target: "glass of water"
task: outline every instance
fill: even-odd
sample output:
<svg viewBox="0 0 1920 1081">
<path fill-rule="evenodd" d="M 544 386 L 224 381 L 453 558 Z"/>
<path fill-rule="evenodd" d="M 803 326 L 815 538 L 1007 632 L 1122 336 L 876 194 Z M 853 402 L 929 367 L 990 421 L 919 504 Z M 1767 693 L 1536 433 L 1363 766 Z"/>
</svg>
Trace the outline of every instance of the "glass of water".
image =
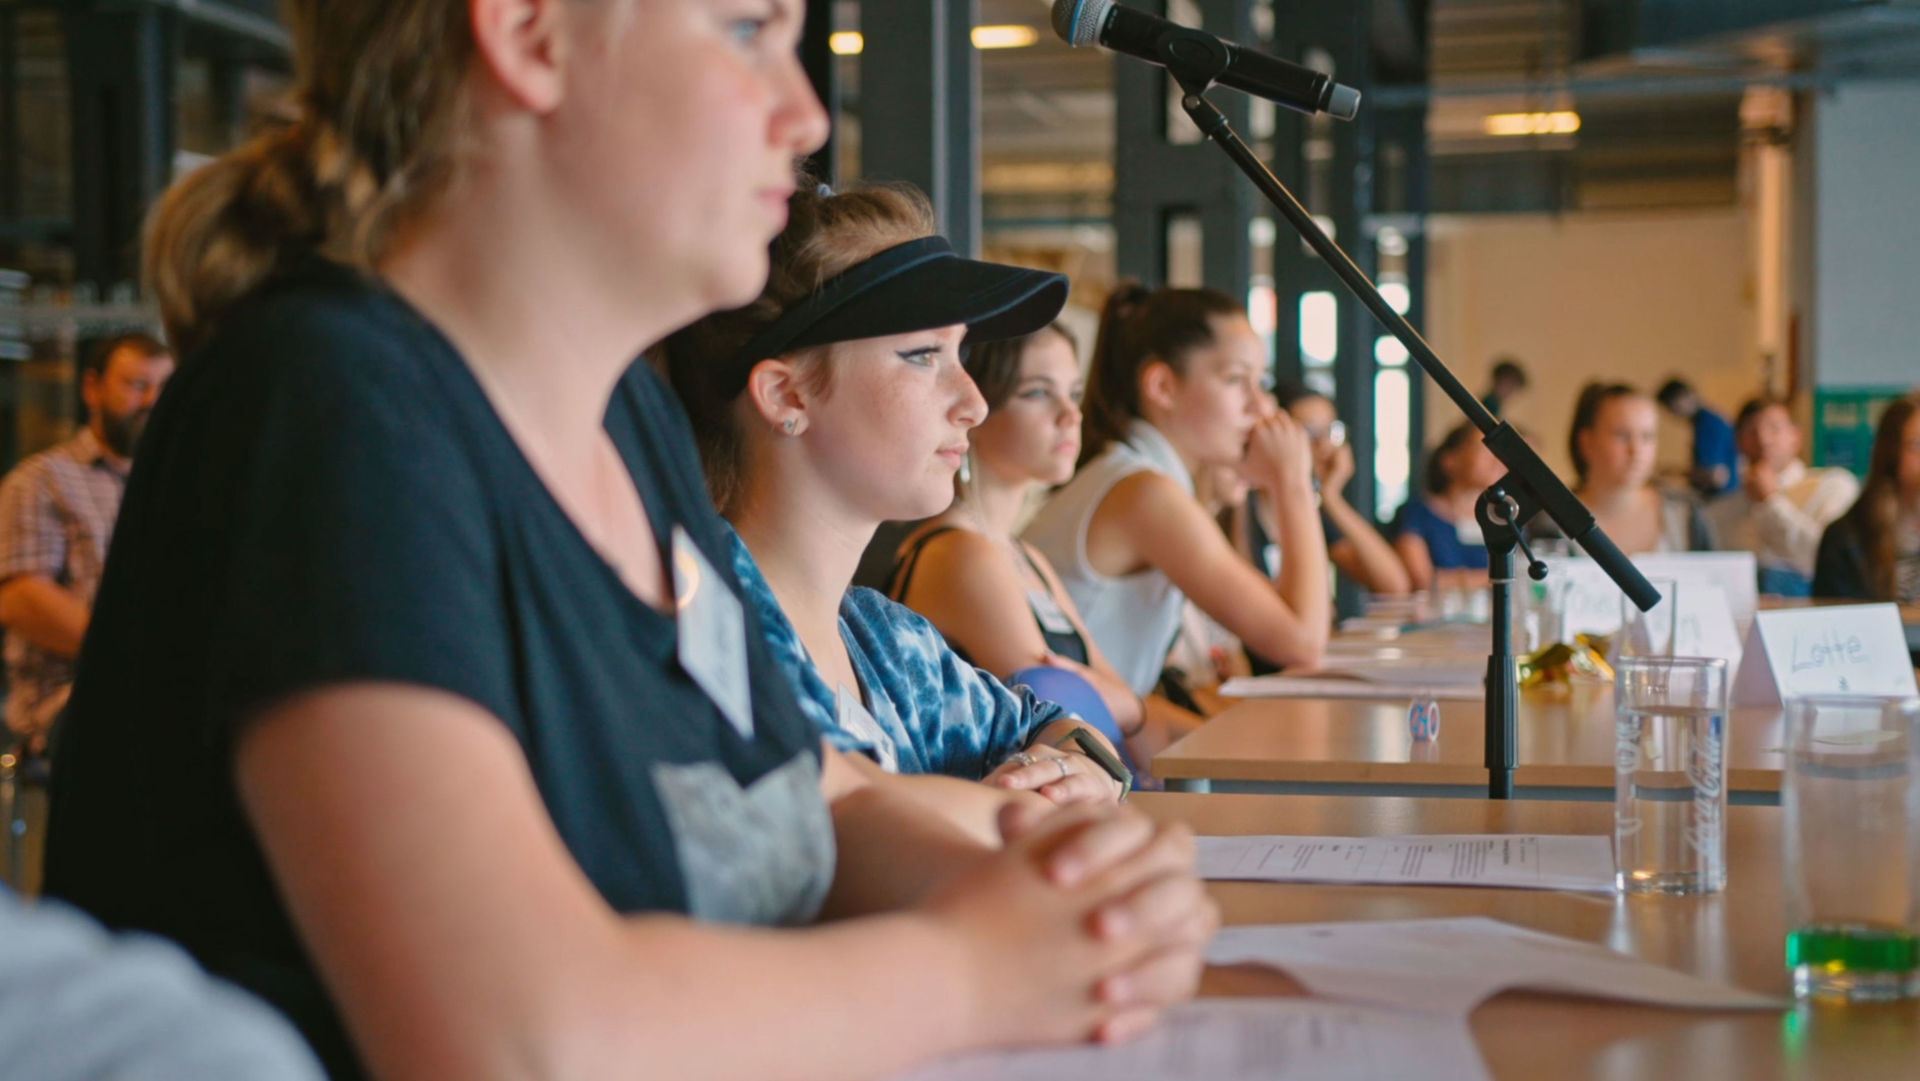
<svg viewBox="0 0 1920 1081">
<path fill-rule="evenodd" d="M 1616 782 L 1615 797 L 1616 883 L 1620 889 L 1635 893 L 1686 894 L 1717 892 L 1725 887 L 1726 769 L 1724 743 L 1728 695 L 1727 662 L 1721 659 L 1625 656 L 1615 665 Z"/>
<path fill-rule="evenodd" d="M 1615 636 L 1613 653 L 1615 658 L 1635 656 L 1670 657 L 1674 656 L 1679 592 L 1679 583 L 1673 578 L 1649 578 L 1662 599 L 1651 610 L 1643 611 L 1622 593 L 1619 601 L 1621 618 L 1620 627 Z"/>
<path fill-rule="evenodd" d="M 1787 760 L 1782 793 L 1787 929 L 1786 960 L 1797 996 L 1864 1001 L 1920 995 L 1920 711 L 1920 699 L 1847 696 L 1793 698 L 1786 705 Z"/>
</svg>

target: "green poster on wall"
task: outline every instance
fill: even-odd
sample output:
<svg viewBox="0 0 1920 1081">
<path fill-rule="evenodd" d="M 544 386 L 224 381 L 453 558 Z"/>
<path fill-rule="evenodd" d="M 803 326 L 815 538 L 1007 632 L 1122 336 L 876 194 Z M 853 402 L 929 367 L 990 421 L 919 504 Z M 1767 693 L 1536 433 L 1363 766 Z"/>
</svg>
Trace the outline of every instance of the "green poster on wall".
<svg viewBox="0 0 1920 1081">
<path fill-rule="evenodd" d="M 1867 387 L 1817 388 L 1814 397 L 1812 459 L 1814 465 L 1845 468 L 1862 477 L 1867 467 L 1876 425 L 1888 404 L 1909 392 L 1907 387 Z"/>
</svg>

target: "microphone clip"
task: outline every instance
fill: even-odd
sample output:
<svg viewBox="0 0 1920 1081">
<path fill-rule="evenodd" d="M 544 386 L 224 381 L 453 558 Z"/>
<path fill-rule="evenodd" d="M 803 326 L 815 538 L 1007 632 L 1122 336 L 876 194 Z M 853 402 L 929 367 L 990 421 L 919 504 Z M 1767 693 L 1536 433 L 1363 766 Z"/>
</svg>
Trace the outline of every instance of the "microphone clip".
<svg viewBox="0 0 1920 1081">
<path fill-rule="evenodd" d="M 1157 59 L 1187 95 L 1201 96 L 1228 70 L 1233 58 L 1222 40 L 1208 33 L 1172 24 L 1155 38 L 1153 48 Z"/>
</svg>

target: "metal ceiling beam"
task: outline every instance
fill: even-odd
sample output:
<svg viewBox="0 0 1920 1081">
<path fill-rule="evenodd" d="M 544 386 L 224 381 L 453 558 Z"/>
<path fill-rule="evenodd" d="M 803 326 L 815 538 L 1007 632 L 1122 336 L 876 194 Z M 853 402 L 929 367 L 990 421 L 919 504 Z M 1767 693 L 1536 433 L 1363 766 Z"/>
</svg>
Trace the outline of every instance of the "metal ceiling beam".
<svg viewBox="0 0 1920 1081">
<path fill-rule="evenodd" d="M 1114 222 L 1118 273 L 1156 287 L 1169 283 L 1174 223 L 1196 219 L 1200 225 L 1202 280 L 1234 297 L 1247 297 L 1251 284 L 1254 250 L 1249 236 L 1256 194 L 1217 147 L 1201 141 L 1172 142 L 1172 130 L 1192 134 L 1192 122 L 1181 110 L 1169 108 L 1171 82 L 1163 68 L 1114 53 L 1115 147 Z M 1251 0 L 1198 0 L 1203 28 L 1237 42 L 1254 40 Z M 1250 132 L 1251 102 L 1245 94 L 1219 89 L 1209 96 L 1238 131 Z M 1152 14 L 1165 15 L 1165 1 L 1146 0 L 1136 5 Z"/>
<path fill-rule="evenodd" d="M 139 280 L 139 231 L 147 209 L 170 180 L 175 137 L 174 94 L 179 55 L 180 16 L 167 5 L 138 4 L 65 11 L 62 16 L 70 91 L 75 275 L 102 288 Z"/>
<path fill-rule="evenodd" d="M 860 13 L 865 45 L 860 57 L 861 107 L 861 171 L 863 179 L 911 182 L 930 197 L 944 234 L 963 253 L 979 252 L 981 208 L 979 174 L 980 61 L 969 37 L 975 24 L 976 0 L 925 0 L 924 4 L 889 1 L 863 5 Z"/>
<path fill-rule="evenodd" d="M 831 48 L 831 38 L 836 24 L 834 3 L 821 1 L 808 5 L 800 47 L 801 59 L 813 88 L 831 120 L 827 142 L 809 158 L 806 166 L 809 174 L 832 187 L 839 186 L 838 150 L 842 111 L 842 100 L 837 58 Z"/>
<path fill-rule="evenodd" d="M 1818 71 L 1790 72 L 1768 69 L 1729 73 L 1668 75 L 1658 74 L 1574 78 L 1561 80 L 1499 79 L 1411 85 L 1384 85 L 1373 87 L 1367 101 L 1374 108 L 1402 108 L 1422 106 L 1433 100 L 1484 97 L 1543 97 L 1564 92 L 1578 98 L 1621 97 L 1681 97 L 1737 94 L 1751 86 L 1768 86 L 1791 90 L 1824 90 L 1858 78 L 1886 79 L 1895 73 L 1879 72 L 1868 75 Z M 1920 75 L 1920 66 L 1909 74 Z"/>
<path fill-rule="evenodd" d="M 1428 68 L 1428 0 L 1375 0 L 1371 7 L 1369 32 L 1376 73 L 1387 80 L 1409 82 L 1422 80 Z"/>
<path fill-rule="evenodd" d="M 284 55 L 290 55 L 292 50 L 291 34 L 278 17 L 276 0 L 98 0 L 91 4 L 78 4 L 69 0 L 51 5 L 71 10 L 77 7 L 88 7 L 103 11 L 148 7 L 176 12 L 185 19 L 270 48 Z"/>
</svg>

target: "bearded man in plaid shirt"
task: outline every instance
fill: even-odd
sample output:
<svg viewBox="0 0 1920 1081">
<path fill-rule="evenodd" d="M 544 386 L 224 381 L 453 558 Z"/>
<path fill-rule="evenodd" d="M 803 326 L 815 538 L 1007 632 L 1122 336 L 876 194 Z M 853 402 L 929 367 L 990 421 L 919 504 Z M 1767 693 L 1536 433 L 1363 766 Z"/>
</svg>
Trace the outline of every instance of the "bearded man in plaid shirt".
<svg viewBox="0 0 1920 1081">
<path fill-rule="evenodd" d="M 6 724 L 33 749 L 40 749 L 72 686 L 77 655 L 86 629 L 136 445 L 160 391 L 174 370 L 174 359 L 165 344 L 146 334 L 125 334 L 101 343 L 88 357 L 81 373 L 82 396 L 89 413 L 88 425 L 73 438 L 22 461 L 0 483 L 0 624 L 5 626 L 5 659 L 9 684 L 6 706 Z"/>
</svg>

